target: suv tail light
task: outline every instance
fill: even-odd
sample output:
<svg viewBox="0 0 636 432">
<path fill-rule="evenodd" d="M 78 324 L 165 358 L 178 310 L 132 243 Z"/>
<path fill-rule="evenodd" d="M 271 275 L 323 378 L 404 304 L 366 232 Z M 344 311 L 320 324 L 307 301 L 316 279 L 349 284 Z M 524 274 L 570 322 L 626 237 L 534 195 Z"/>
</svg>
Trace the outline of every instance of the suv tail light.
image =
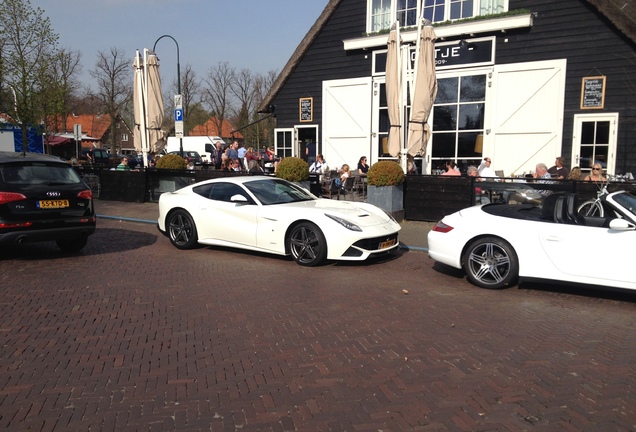
<svg viewBox="0 0 636 432">
<path fill-rule="evenodd" d="M 11 192 L 0 192 L 0 205 L 9 203 L 10 202 L 18 201 L 23 200 L 28 198 L 24 195 L 19 193 Z"/>
<path fill-rule="evenodd" d="M 85 190 L 78 193 L 77 197 L 83 199 L 92 199 L 93 195 L 92 194 L 92 190 L 88 189 L 89 190 Z"/>
</svg>

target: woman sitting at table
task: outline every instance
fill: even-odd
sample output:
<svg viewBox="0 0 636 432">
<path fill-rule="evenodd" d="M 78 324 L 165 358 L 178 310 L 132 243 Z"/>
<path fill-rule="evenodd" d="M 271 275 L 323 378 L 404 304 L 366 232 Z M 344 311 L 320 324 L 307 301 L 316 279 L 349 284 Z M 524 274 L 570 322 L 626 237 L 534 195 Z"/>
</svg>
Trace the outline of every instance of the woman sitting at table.
<svg viewBox="0 0 636 432">
<path fill-rule="evenodd" d="M 363 155 L 359 160 L 357 167 L 359 175 L 360 174 L 367 174 L 369 167 L 367 163 L 367 158 Z"/>
<path fill-rule="evenodd" d="M 603 174 L 602 168 L 600 164 L 596 163 L 592 166 L 592 170 L 590 174 L 586 176 L 584 180 L 587 181 L 601 182 L 605 182 L 608 180 L 607 179 Z"/>
</svg>

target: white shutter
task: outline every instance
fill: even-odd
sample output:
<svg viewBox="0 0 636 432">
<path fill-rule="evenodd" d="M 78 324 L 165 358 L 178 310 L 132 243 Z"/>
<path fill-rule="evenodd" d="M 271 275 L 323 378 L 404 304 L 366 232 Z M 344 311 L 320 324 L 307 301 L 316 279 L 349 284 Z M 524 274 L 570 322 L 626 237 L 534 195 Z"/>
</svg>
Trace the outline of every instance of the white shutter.
<svg viewBox="0 0 636 432">
<path fill-rule="evenodd" d="M 494 158 L 493 164 L 498 168 L 503 170 L 506 176 L 534 170 L 537 163 L 542 162 L 550 165 L 561 152 L 565 91 L 566 59 L 559 60 L 499 65 L 494 67 L 488 99 L 494 103 L 489 104 L 486 114 L 486 134 L 484 142 L 484 155 Z"/>
<path fill-rule="evenodd" d="M 361 155 L 368 153 L 370 146 L 372 83 L 371 77 L 327 81 L 323 82 L 323 117 L 322 121 L 323 133 L 323 154 L 328 165 L 332 168 L 346 163 L 350 165 L 356 164 Z"/>
</svg>

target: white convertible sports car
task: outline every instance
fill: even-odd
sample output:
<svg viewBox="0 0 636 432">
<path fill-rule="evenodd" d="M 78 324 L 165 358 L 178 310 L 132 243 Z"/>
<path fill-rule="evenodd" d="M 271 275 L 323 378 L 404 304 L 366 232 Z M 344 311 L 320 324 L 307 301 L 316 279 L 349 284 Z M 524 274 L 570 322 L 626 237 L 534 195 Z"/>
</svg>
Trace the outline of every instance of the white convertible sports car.
<svg viewBox="0 0 636 432">
<path fill-rule="evenodd" d="M 516 283 L 517 279 L 560 281 L 571 283 L 631 289 L 636 289 L 636 267 L 633 261 L 632 251 L 636 243 L 636 197 L 624 191 L 619 191 L 608 195 L 604 200 L 605 217 L 584 217 L 578 214 L 575 195 L 554 194 L 545 198 L 542 207 L 526 204 L 518 205 L 498 204 L 470 207 L 443 218 L 428 234 L 429 256 L 437 261 L 459 269 L 464 269 L 470 281 L 483 288 L 498 289 Z"/>
<path fill-rule="evenodd" d="M 181 250 L 191 248 L 198 244 L 231 247 L 282 255 L 292 255 L 298 264 L 309 266 L 319 265 L 328 260 L 364 260 L 373 255 L 387 252 L 399 247 L 398 232 L 401 227 L 392 217 L 382 210 L 370 204 L 318 198 L 301 188 L 287 181 L 267 176 L 244 176 L 221 178 L 205 181 L 160 196 L 158 226 L 160 231 L 168 236 L 173 245 Z"/>
</svg>

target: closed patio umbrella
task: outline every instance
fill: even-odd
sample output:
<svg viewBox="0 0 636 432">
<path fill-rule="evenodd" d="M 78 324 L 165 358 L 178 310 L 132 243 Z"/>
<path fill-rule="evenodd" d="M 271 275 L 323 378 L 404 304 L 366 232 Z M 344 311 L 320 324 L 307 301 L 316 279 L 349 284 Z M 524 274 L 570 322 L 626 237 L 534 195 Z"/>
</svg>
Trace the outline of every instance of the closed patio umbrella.
<svg viewBox="0 0 636 432">
<path fill-rule="evenodd" d="M 414 87 L 411 99 L 411 112 L 409 122 L 409 132 L 407 148 L 408 154 L 414 156 L 425 155 L 427 142 L 431 133 L 430 127 L 427 123 L 437 92 L 437 84 L 435 68 L 435 45 L 436 36 L 430 20 L 424 20 L 423 27 L 421 22 L 418 31 L 414 76 Z"/>
<path fill-rule="evenodd" d="M 147 142 L 144 94 L 144 69 L 142 59 L 138 49 L 133 63 L 134 73 L 133 86 L 134 84 L 133 94 L 134 116 L 134 142 L 136 151 L 139 153 L 148 148 Z"/>
<path fill-rule="evenodd" d="M 388 143 L 388 151 L 392 157 L 397 157 L 402 149 L 402 131 L 401 127 L 402 117 L 402 100 L 401 96 L 402 92 L 401 43 L 399 32 L 399 23 L 395 23 L 389 34 L 386 67 L 386 80 L 385 85 L 389 120 Z"/>
<path fill-rule="evenodd" d="M 161 151 L 164 147 L 166 143 L 164 131 L 161 129 L 164 118 L 164 107 L 159 68 L 159 62 L 155 53 L 145 48 L 144 52 L 147 94 L 145 98 L 147 102 L 146 107 L 146 124 L 148 131 L 148 151 L 156 153 Z M 148 160 L 144 155 L 144 161 Z"/>
</svg>

